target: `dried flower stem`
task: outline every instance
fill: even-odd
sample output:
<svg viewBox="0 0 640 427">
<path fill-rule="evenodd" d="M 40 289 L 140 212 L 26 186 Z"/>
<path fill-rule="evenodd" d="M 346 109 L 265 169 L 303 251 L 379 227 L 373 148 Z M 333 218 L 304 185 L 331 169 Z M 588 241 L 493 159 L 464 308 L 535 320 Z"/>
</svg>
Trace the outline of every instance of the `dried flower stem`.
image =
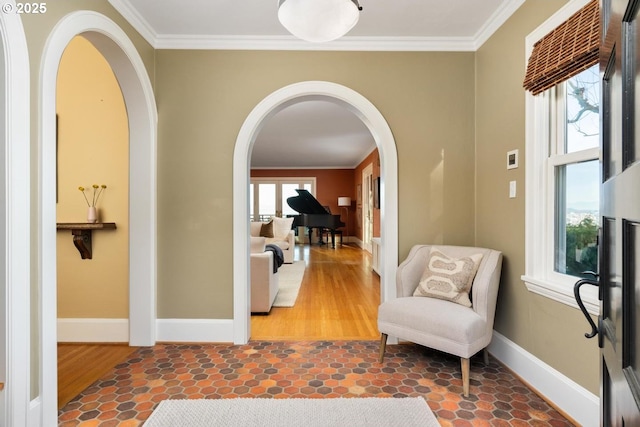
<svg viewBox="0 0 640 427">
<path fill-rule="evenodd" d="M 93 206 L 95 207 L 96 205 L 96 192 L 98 188 L 99 188 L 97 184 L 94 184 L 93 187 L 92 205 Z"/>
<path fill-rule="evenodd" d="M 107 186 L 103 184 L 100 186 L 96 185 L 98 184 L 93 184 L 93 189 L 92 202 L 89 202 L 87 197 L 85 193 L 85 188 L 81 186 L 80 185 L 79 189 L 82 193 L 88 206 L 91 207 L 96 207 L 100 196 L 102 193 L 107 187 Z"/>
<path fill-rule="evenodd" d="M 93 189 L 94 187 L 94 195 L 93 202 L 93 206 L 96 206 L 100 196 L 106 187 L 106 185 L 102 184 L 98 190 L 98 186 L 94 184 Z"/>
<path fill-rule="evenodd" d="M 82 192 L 83 196 L 84 197 L 86 202 L 89 207 L 91 206 L 87 198 L 85 192 L 85 188 L 81 186 L 80 185 L 79 190 Z"/>
</svg>

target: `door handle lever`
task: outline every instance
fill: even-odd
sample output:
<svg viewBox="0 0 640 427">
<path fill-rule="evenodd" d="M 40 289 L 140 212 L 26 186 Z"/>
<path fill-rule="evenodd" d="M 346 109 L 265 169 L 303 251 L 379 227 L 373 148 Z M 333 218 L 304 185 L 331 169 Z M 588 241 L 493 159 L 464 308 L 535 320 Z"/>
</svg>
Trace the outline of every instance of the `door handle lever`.
<svg viewBox="0 0 640 427">
<path fill-rule="evenodd" d="M 577 281 L 574 285 L 574 295 L 578 305 L 582 312 L 585 317 L 589 323 L 592 329 L 591 333 L 585 333 L 585 337 L 589 339 L 594 337 L 599 332 L 597 327 L 587 311 L 580 294 L 580 287 L 586 284 L 598 287 L 599 286 L 599 282 L 592 280 L 586 279 L 582 279 Z"/>
</svg>

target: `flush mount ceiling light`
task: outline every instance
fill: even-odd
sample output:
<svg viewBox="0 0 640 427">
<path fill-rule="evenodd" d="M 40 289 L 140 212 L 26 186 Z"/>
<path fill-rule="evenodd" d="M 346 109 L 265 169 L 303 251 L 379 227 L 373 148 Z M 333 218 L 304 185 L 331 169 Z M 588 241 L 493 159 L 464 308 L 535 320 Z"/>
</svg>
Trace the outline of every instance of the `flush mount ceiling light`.
<svg viewBox="0 0 640 427">
<path fill-rule="evenodd" d="M 359 18 L 359 11 L 362 10 L 357 0 L 279 0 L 278 7 L 278 17 L 280 22 L 290 33 L 299 38 L 311 42 L 326 42 L 342 37 L 355 26 Z"/>
</svg>

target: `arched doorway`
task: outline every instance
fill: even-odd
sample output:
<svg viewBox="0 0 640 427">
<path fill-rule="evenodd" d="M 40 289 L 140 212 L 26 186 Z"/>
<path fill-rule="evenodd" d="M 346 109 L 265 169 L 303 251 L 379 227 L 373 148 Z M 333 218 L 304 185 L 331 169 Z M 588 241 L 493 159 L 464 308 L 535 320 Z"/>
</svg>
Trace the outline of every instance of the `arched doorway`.
<svg viewBox="0 0 640 427">
<path fill-rule="evenodd" d="M 74 36 L 81 35 L 92 43 L 109 63 L 120 85 L 127 109 L 130 147 L 129 242 L 130 271 L 129 276 L 129 341 L 131 345 L 149 346 L 155 344 L 156 306 L 156 148 L 157 114 L 152 87 L 145 67 L 137 51 L 122 29 L 108 18 L 98 13 L 89 11 L 78 11 L 68 15 L 59 22 L 49 37 L 44 50 L 41 79 L 41 121 L 39 129 L 39 138 L 41 142 L 40 161 L 40 211 L 39 224 L 41 231 L 39 252 L 40 256 L 40 293 L 41 307 L 40 320 L 41 379 L 40 384 L 41 412 L 43 419 L 55 419 L 57 411 L 56 304 L 56 233 L 55 182 L 56 171 L 55 152 L 56 75 L 64 49 Z"/>
<path fill-rule="evenodd" d="M 30 155 L 29 102 L 29 63 L 27 45 L 20 15 L 2 12 L 0 20 L 0 128 L 4 131 L 0 137 L 0 149 L 4 154 L 0 171 L 0 201 L 1 205 L 0 226 L 3 230 L 0 269 L 3 279 L 0 283 L 0 326 L 3 331 L 0 335 L 0 382 L 5 383 L 5 387 L 0 393 L 0 425 L 27 425 L 30 369 L 29 360 L 30 313 L 29 304 L 30 264 L 30 230 L 29 217 L 26 213 L 30 212 Z M 7 5 L 15 3 L 11 0 Z"/>
<path fill-rule="evenodd" d="M 251 151 L 257 135 L 265 121 L 284 108 L 295 103 L 312 99 L 321 99 L 336 103 L 350 110 L 363 121 L 373 136 L 380 154 L 381 178 L 381 245 L 380 251 L 381 301 L 385 301 L 395 296 L 395 274 L 398 256 L 397 155 L 395 141 L 386 120 L 373 104 L 361 95 L 349 88 L 335 83 L 319 81 L 310 81 L 292 84 L 274 92 L 259 103 L 248 116 L 239 133 L 234 151 L 234 204 L 233 208 L 234 214 L 234 274 L 234 342 L 238 344 L 245 343 L 250 339 L 249 256 L 248 246 L 249 236 L 249 204 L 248 191 Z"/>
<path fill-rule="evenodd" d="M 58 231 L 57 236 L 57 328 L 58 342 L 128 342 L 129 336 L 128 326 L 129 262 L 128 250 L 129 128 L 126 109 L 120 88 L 112 69 L 97 49 L 82 36 L 76 36 L 70 42 L 64 52 L 58 71 L 56 99 L 57 127 L 57 221 L 63 223 L 85 222 L 89 203 L 97 205 L 100 222 L 116 222 L 117 230 L 107 232 L 94 232 L 92 237 L 94 253 L 91 260 L 81 259 L 78 250 L 70 241 L 70 231 Z M 107 186 L 104 192 L 90 190 L 92 184 L 103 184 Z M 86 187 L 83 198 L 77 189 L 79 185 Z"/>
</svg>

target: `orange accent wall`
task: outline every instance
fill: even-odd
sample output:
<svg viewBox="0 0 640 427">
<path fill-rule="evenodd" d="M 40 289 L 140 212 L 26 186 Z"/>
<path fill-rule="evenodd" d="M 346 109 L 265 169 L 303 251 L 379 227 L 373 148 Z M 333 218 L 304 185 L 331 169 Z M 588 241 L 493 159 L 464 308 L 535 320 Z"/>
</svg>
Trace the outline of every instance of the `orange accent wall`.
<svg viewBox="0 0 640 427">
<path fill-rule="evenodd" d="M 257 169 L 251 170 L 251 177 L 260 178 L 270 177 L 274 178 L 281 177 L 316 177 L 316 197 L 323 206 L 329 206 L 332 213 L 341 215 L 341 220 L 347 224 L 346 209 L 337 205 L 338 197 L 347 196 L 353 200 L 348 215 L 348 235 L 356 236 L 359 240 L 363 240 L 363 231 L 358 216 L 362 214 L 357 205 L 357 187 L 362 185 L 362 172 L 369 164 L 373 164 L 373 175 L 374 179 L 380 176 L 380 168 L 379 151 L 375 149 L 354 169 Z M 380 209 L 374 209 L 374 215 L 373 233 L 374 237 L 380 237 Z"/>
<path fill-rule="evenodd" d="M 259 178 L 266 177 L 316 177 L 316 199 L 324 206 L 329 206 L 332 213 L 341 215 L 341 221 L 347 223 L 347 218 L 346 209 L 338 206 L 338 197 L 346 196 L 352 198 L 352 205 L 349 210 L 348 217 L 349 217 L 348 232 L 349 235 L 354 235 L 355 225 L 355 209 L 356 199 L 354 177 L 354 169 L 256 169 L 251 171 L 251 177 Z M 343 231 L 347 236 L 347 229 Z"/>
</svg>

